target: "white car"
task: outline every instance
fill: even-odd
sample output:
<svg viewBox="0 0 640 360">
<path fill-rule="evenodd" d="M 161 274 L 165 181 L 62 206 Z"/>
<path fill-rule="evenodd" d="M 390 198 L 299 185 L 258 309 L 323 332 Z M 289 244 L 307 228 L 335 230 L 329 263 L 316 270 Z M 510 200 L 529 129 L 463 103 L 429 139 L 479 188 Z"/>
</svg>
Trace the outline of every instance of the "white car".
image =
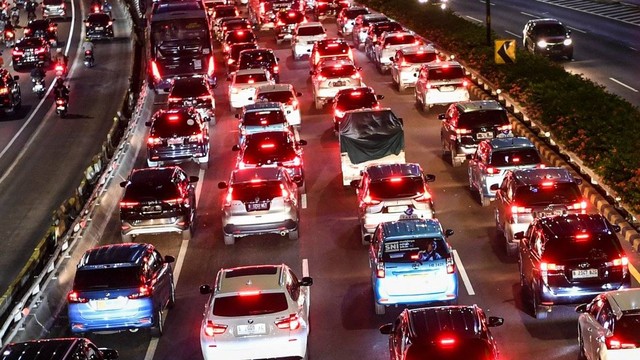
<svg viewBox="0 0 640 360">
<path fill-rule="evenodd" d="M 231 81 L 229 88 L 230 109 L 232 112 L 246 105 L 254 103 L 253 99 L 254 99 L 257 88 L 263 85 L 275 84 L 275 81 L 268 70 L 264 69 L 246 69 L 237 71 L 230 77 Z"/>
<path fill-rule="evenodd" d="M 261 265 L 232 268 L 219 270 L 214 285 L 201 285 L 200 294 L 211 294 L 205 306 L 204 316 L 200 330 L 201 349 L 205 360 L 222 359 L 226 360 L 288 357 L 307 358 L 307 341 L 309 330 L 309 312 L 310 298 L 309 287 L 313 282 L 312 277 L 303 277 L 299 280 L 295 273 L 285 264 L 278 265 Z"/>
<path fill-rule="evenodd" d="M 438 56 L 436 51 L 431 45 L 420 45 L 401 49 L 396 52 L 392 59 L 393 61 L 390 70 L 392 77 L 392 81 L 399 91 L 402 91 L 407 88 L 414 87 L 417 80 L 419 70 L 423 64 L 438 61 Z"/>
<path fill-rule="evenodd" d="M 342 89 L 365 86 L 365 85 L 359 72 L 362 68 L 356 68 L 352 62 L 347 60 L 327 60 L 318 64 L 315 71 L 311 71 L 314 102 L 316 110 L 321 110 L 330 100 L 334 99 L 337 93 Z"/>
<path fill-rule="evenodd" d="M 401 32 L 386 32 L 381 35 L 379 41 L 374 48 L 374 61 L 378 70 L 381 74 L 385 74 L 393 64 L 391 59 L 398 50 L 408 47 L 412 47 L 421 43 L 414 33 L 403 31 Z"/>
<path fill-rule="evenodd" d="M 276 84 L 274 85 L 264 85 L 258 88 L 255 97 L 256 102 L 266 101 L 269 102 L 277 102 L 281 103 L 284 109 L 287 121 L 290 125 L 298 127 L 301 125 L 301 114 L 297 97 L 302 96 L 302 93 L 295 91 L 294 87 L 290 84 Z"/>
<path fill-rule="evenodd" d="M 320 22 L 308 22 L 298 24 L 294 32 L 294 36 L 292 40 L 292 53 L 294 60 L 299 60 L 305 55 L 310 55 L 313 45 L 316 41 L 326 39 L 327 35 L 325 29 Z"/>
<path fill-rule="evenodd" d="M 461 64 L 455 61 L 447 61 L 443 62 L 433 62 L 422 65 L 418 75 L 414 94 L 416 102 L 419 108 L 425 110 L 430 108 L 435 105 L 445 105 L 469 100 L 469 92 L 468 90 L 469 82 L 466 78 L 466 74 L 464 69 Z"/>
<path fill-rule="evenodd" d="M 597 296 L 588 304 L 583 304 L 576 307 L 576 312 L 581 313 L 578 320 L 578 342 L 580 354 L 579 359 L 596 360 L 631 360 L 640 359 L 640 348 L 639 344 L 640 338 L 640 289 L 635 288 L 631 289 L 619 290 L 606 292 Z"/>
</svg>

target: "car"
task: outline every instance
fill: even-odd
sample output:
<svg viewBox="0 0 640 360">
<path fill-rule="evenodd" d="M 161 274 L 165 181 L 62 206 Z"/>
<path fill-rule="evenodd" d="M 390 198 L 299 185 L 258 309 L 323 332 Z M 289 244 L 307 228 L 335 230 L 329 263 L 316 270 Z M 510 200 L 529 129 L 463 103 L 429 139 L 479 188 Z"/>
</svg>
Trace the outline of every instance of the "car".
<svg viewBox="0 0 640 360">
<path fill-rule="evenodd" d="M 640 317 L 639 313 L 640 297 L 640 288 L 607 291 L 597 295 L 589 304 L 582 304 L 576 307 L 576 312 L 580 313 L 578 320 L 578 333 L 579 359 L 632 359 L 640 357 L 640 346 L 638 342 L 638 335 L 640 331 Z"/>
<path fill-rule="evenodd" d="M 216 106 L 213 88 L 205 78 L 201 76 L 194 76 L 192 77 L 182 77 L 174 79 L 169 92 L 168 101 L 168 108 L 173 109 L 183 107 L 193 107 L 200 115 L 200 117 L 206 121 L 212 121 L 215 125 L 215 108 Z"/>
<path fill-rule="evenodd" d="M 504 138 L 487 139 L 480 142 L 475 153 L 469 161 L 468 166 L 469 189 L 473 192 L 477 192 L 479 197 L 480 203 L 483 207 L 488 206 L 495 198 L 495 191 L 491 190 L 492 185 L 500 185 L 507 171 L 511 170 L 544 167 L 540 154 L 533 143 L 527 137 L 508 137 Z"/>
<path fill-rule="evenodd" d="M 211 17 L 211 25 L 214 31 L 218 31 L 220 27 L 220 20 L 224 18 L 228 18 L 239 17 L 239 12 L 236 6 L 231 4 L 219 4 L 213 6 L 213 11 Z"/>
<path fill-rule="evenodd" d="M 204 316 L 200 330 L 200 340 L 202 352 L 205 360 L 222 359 L 228 360 L 252 358 L 307 358 L 307 341 L 309 330 L 310 293 L 308 288 L 313 284 L 313 279 L 307 276 L 300 278 L 285 264 L 277 265 L 259 265 L 222 269 L 217 274 L 214 285 L 201 285 L 199 293 L 210 296 L 205 305 Z"/>
<path fill-rule="evenodd" d="M 26 37 L 16 42 L 16 43 L 12 51 L 12 56 L 13 70 L 18 71 L 27 66 L 34 66 L 38 63 L 51 63 L 50 44 L 42 38 L 32 37 Z"/>
<path fill-rule="evenodd" d="M 485 139 L 501 138 L 513 136 L 512 127 L 506 111 L 502 105 L 494 100 L 474 100 L 458 102 L 450 105 L 445 113 L 439 114 L 438 118 L 442 121 L 440 135 L 442 152 L 445 157 L 448 153 L 453 167 L 460 167 L 466 159 L 475 153 L 479 143 Z"/>
<path fill-rule="evenodd" d="M 421 40 L 418 39 L 416 35 L 410 32 L 386 32 L 379 36 L 379 42 L 374 45 L 373 50 L 373 59 L 376 65 L 378 72 L 382 74 L 387 74 L 393 63 L 392 58 L 396 51 L 404 48 L 416 46 L 421 44 Z"/>
<path fill-rule="evenodd" d="M 283 131 L 261 131 L 245 135 L 245 140 L 239 145 L 234 145 L 231 150 L 238 151 L 236 163 L 236 168 L 240 169 L 245 168 L 268 166 L 280 166 L 286 169 L 291 177 L 299 188 L 299 193 L 305 193 L 305 178 L 302 146 L 308 143 L 304 140 L 296 140 L 295 134 L 287 129 Z"/>
<path fill-rule="evenodd" d="M 369 29 L 371 25 L 375 23 L 382 22 L 391 21 L 388 17 L 382 14 L 370 13 L 372 14 L 368 14 L 358 15 L 355 19 L 354 26 L 352 32 L 352 40 L 355 48 L 360 49 L 364 47 L 368 34 Z"/>
<path fill-rule="evenodd" d="M 435 208 L 433 203 L 432 192 L 428 185 L 429 182 L 435 181 L 435 175 L 424 173 L 420 165 L 416 163 L 398 163 L 396 164 L 375 164 L 367 166 L 361 174 L 361 179 L 352 181 L 351 186 L 356 188 L 358 209 L 358 219 L 360 223 L 360 231 L 363 245 L 368 245 L 367 236 L 373 234 L 379 224 L 383 222 L 398 220 L 409 208 L 414 217 L 428 219 L 435 218 Z"/>
<path fill-rule="evenodd" d="M 218 188 L 228 190 L 222 202 L 222 222 L 224 241 L 225 245 L 233 245 L 237 237 L 266 234 L 279 234 L 283 236 L 288 236 L 290 240 L 299 240 L 299 226 L 300 198 L 297 185 L 289 175 L 287 169 L 279 167 L 261 167 L 237 169 L 232 171 L 229 182 L 218 182 Z"/>
<path fill-rule="evenodd" d="M 446 105 L 457 102 L 467 101 L 470 99 L 468 87 L 470 86 L 470 82 L 466 78 L 466 74 L 464 69 L 461 64 L 456 61 L 443 61 L 424 64 L 420 68 L 414 89 L 414 95 L 416 104 L 421 111 L 426 111 L 435 105 Z"/>
<path fill-rule="evenodd" d="M 292 55 L 295 60 L 299 60 L 305 55 L 309 55 L 312 49 L 314 41 L 324 40 L 327 36 L 325 29 L 320 22 L 308 22 L 304 23 L 301 23 L 297 25 L 294 32 L 294 36 L 291 42 L 292 44 Z"/>
<path fill-rule="evenodd" d="M 239 144 L 243 143 L 247 135 L 268 131 L 291 131 L 291 126 L 287 121 L 284 108 L 282 104 L 277 102 L 258 102 L 243 107 L 241 113 L 234 115 L 240 120 L 238 126 L 239 140 Z"/>
<path fill-rule="evenodd" d="M 628 259 L 616 234 L 621 228 L 610 224 L 602 214 L 569 214 L 536 218 L 525 232 L 516 232 L 513 237 L 520 240 L 518 251 L 518 265 L 522 300 L 529 308 L 533 316 L 538 319 L 545 319 L 555 304 L 573 304 L 591 300 L 605 289 L 615 290 L 631 288 L 631 278 L 628 266 Z"/>
<path fill-rule="evenodd" d="M 494 215 L 498 237 L 504 239 L 505 248 L 508 255 L 513 256 L 517 255 L 518 241 L 513 234 L 526 231 L 533 220 L 538 217 L 567 214 L 585 214 L 587 209 L 587 200 L 582 196 L 579 186 L 581 179 L 574 178 L 567 169 L 559 167 L 545 167 L 547 168 L 524 169 L 507 171 L 502 182 L 499 186 L 494 184 L 489 188 L 496 193 Z"/>
<path fill-rule="evenodd" d="M 232 44 L 226 58 L 227 68 L 227 74 L 230 75 L 235 72 L 238 68 L 238 61 L 240 56 L 240 52 L 247 50 L 257 49 L 259 48 L 258 44 L 254 42 L 248 43 L 242 43 Z"/>
<path fill-rule="evenodd" d="M 384 99 L 384 95 L 376 95 L 372 87 L 361 86 L 363 87 L 358 87 L 343 89 L 338 92 L 332 102 L 333 108 L 333 126 L 334 134 L 338 132 L 340 123 L 344 117 L 347 111 L 366 108 L 377 109 L 381 108 L 378 100 Z"/>
<path fill-rule="evenodd" d="M 375 50 L 376 46 L 380 46 L 380 38 L 384 32 L 407 32 L 403 25 L 395 21 L 388 20 L 371 24 L 367 32 L 366 38 L 364 42 L 364 49 L 365 53 L 370 60 L 373 61 L 375 60 Z"/>
<path fill-rule="evenodd" d="M 42 18 L 58 18 L 56 17 L 65 18 L 66 16 L 66 5 L 64 0 L 43 0 L 42 5 Z"/>
<path fill-rule="evenodd" d="M 85 28 L 85 34 L 86 38 L 93 40 L 111 40 L 114 38 L 113 23 L 114 20 L 107 14 L 103 13 L 92 13 L 84 20 Z"/>
<path fill-rule="evenodd" d="M 277 19 L 277 14 L 282 11 L 287 11 L 290 9 L 294 9 L 294 1 L 290 0 L 268 0 L 259 2 L 258 12 L 250 11 L 250 17 L 260 30 L 266 30 L 275 27 Z"/>
<path fill-rule="evenodd" d="M 259 87 L 256 92 L 255 99 L 256 103 L 261 102 L 277 102 L 281 103 L 284 109 L 286 120 L 290 126 L 301 127 L 301 114 L 299 104 L 298 97 L 302 96 L 302 92 L 296 92 L 292 84 L 277 84 L 275 85 L 264 85 Z"/>
<path fill-rule="evenodd" d="M 50 43 L 52 47 L 56 47 L 58 43 L 57 28 L 57 24 L 49 19 L 30 20 L 29 22 L 24 30 L 24 37 L 37 37 L 41 38 Z"/>
<path fill-rule="evenodd" d="M 427 4 L 439 7 L 440 9 L 444 10 L 447 8 L 449 0 L 418 0 L 419 3 L 423 4 Z"/>
<path fill-rule="evenodd" d="M 227 0 L 205 0 L 201 3 L 203 3 L 205 10 L 206 8 L 207 13 L 210 17 L 213 16 L 214 10 L 215 7 L 219 5 L 227 5 Z"/>
<path fill-rule="evenodd" d="M 306 18 L 304 12 L 299 10 L 289 9 L 291 10 L 278 12 L 275 27 L 275 35 L 276 43 L 279 44 L 286 40 L 291 41 L 294 35 L 294 31 L 297 25 L 306 22 Z"/>
<path fill-rule="evenodd" d="M 335 97 L 339 90 L 348 88 L 365 86 L 360 74 L 361 68 L 355 66 L 351 61 L 345 60 L 335 60 L 337 61 L 326 60 L 317 65 L 317 69 L 310 72 L 313 89 L 313 97 L 316 110 L 320 110 Z"/>
<path fill-rule="evenodd" d="M 238 62 L 238 70 L 248 69 L 263 68 L 268 70 L 276 83 L 279 83 L 280 77 L 280 71 L 278 63 L 279 59 L 274 54 L 273 50 L 265 48 L 260 48 L 256 49 L 248 49 L 240 52 Z"/>
<path fill-rule="evenodd" d="M 203 119 L 195 109 L 190 107 L 183 107 L 167 110 L 158 110 L 151 119 L 144 124 L 150 128 L 147 140 L 147 166 L 152 167 L 163 166 L 169 164 L 177 164 L 187 161 L 194 161 L 204 169 L 208 168 L 210 153 L 208 120 Z"/>
<path fill-rule="evenodd" d="M 411 217 L 412 212 L 408 210 L 406 219 L 401 218 L 395 221 L 381 222 L 377 227 L 373 235 L 365 235 L 369 243 L 369 261 L 373 291 L 373 301 L 376 315 L 384 315 L 387 306 L 437 304 L 437 303 L 458 304 L 458 277 L 452 250 L 446 239 L 454 233 L 451 229 L 443 230 L 440 222 L 434 219 L 415 218 Z"/>
<path fill-rule="evenodd" d="M 252 30 L 253 26 L 248 19 L 239 17 L 226 17 L 221 19 L 219 23 L 219 28 L 216 33 L 218 41 L 222 41 L 227 33 L 232 31 L 243 30 Z"/>
<path fill-rule="evenodd" d="M 236 71 L 231 77 L 231 81 L 229 88 L 230 110 L 233 112 L 242 107 L 250 104 L 254 102 L 256 89 L 262 85 L 275 84 L 275 81 L 272 77 L 270 72 L 266 69 L 246 69 Z"/>
<path fill-rule="evenodd" d="M 16 110 L 20 108 L 22 104 L 21 97 L 21 91 L 19 83 L 19 75 L 11 75 L 7 69 L 0 69 L 0 109 L 5 113 L 15 113 Z"/>
<path fill-rule="evenodd" d="M 344 37 L 352 34 L 355 23 L 356 17 L 360 15 L 370 14 L 369 9 L 363 6 L 356 6 L 358 5 L 342 8 L 337 16 L 336 20 L 338 28 L 338 34 Z"/>
<path fill-rule="evenodd" d="M 428 307 L 403 310 L 393 323 L 384 324 L 380 328 L 381 333 L 389 336 L 389 351 L 391 360 L 405 360 L 424 359 L 426 353 L 429 360 L 499 360 L 499 352 L 497 344 L 489 328 L 504 325 L 504 318 L 486 315 L 478 305 L 454 306 Z"/>
<path fill-rule="evenodd" d="M 525 25 L 523 31 L 523 47 L 528 51 L 535 54 L 541 54 L 546 56 L 561 57 L 566 57 L 570 62 L 573 58 L 573 51 L 574 47 L 573 40 L 571 36 L 571 30 L 567 29 L 558 19 L 546 18 L 542 19 L 533 19 L 528 21 Z"/>
<path fill-rule="evenodd" d="M 182 235 L 183 240 L 190 240 L 195 229 L 196 211 L 195 183 L 200 179 L 196 176 L 188 176 L 186 172 L 177 166 L 133 169 L 127 180 L 119 184 L 125 190 L 120 203 L 121 236 L 124 242 L 130 242 L 135 237 L 142 234 L 153 234 L 171 232 L 176 232 Z"/>
<path fill-rule="evenodd" d="M 394 56 L 389 58 L 391 62 L 390 69 L 393 83 L 400 92 L 410 87 L 415 87 L 417 80 L 418 74 L 422 65 L 439 60 L 437 52 L 431 45 L 416 45 L 402 48 L 396 51 Z"/>
<path fill-rule="evenodd" d="M 19 360 L 40 358 L 51 360 L 77 360 L 81 359 L 94 360 L 111 360 L 118 359 L 118 351 L 106 348 L 99 348 L 87 338 L 73 338 L 56 338 L 33 340 L 6 344 L 0 352 L 0 360 Z"/>
<path fill-rule="evenodd" d="M 354 62 L 353 54 L 349 45 L 345 40 L 337 38 L 327 38 L 327 39 L 316 41 L 313 45 L 309 59 L 311 70 L 315 70 L 315 68 L 322 60 L 347 60 Z"/>
<path fill-rule="evenodd" d="M 161 256 L 160 252 L 151 244 L 137 243 L 121 243 L 99 246 L 86 251 L 77 265 L 72 288 L 67 295 L 68 315 L 71 332 L 75 334 L 85 334 L 89 332 L 107 332 L 146 329 L 150 329 L 154 336 L 162 336 L 164 326 L 163 311 L 175 305 L 175 288 L 173 272 L 171 264 L 176 260 L 171 256 Z"/>
<path fill-rule="evenodd" d="M 225 36 L 221 42 L 224 56 L 230 52 L 231 45 L 241 43 L 257 43 L 257 38 L 252 30 L 242 29 L 244 30 L 235 30 L 227 32 Z"/>
</svg>

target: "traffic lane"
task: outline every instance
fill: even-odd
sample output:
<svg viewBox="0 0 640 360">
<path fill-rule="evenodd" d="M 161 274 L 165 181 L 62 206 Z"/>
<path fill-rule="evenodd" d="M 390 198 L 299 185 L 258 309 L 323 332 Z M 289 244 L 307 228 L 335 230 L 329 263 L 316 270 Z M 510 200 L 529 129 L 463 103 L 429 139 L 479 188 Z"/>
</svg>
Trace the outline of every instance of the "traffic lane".
<svg viewBox="0 0 640 360">
<path fill-rule="evenodd" d="M 564 59 L 560 63 L 569 71 L 576 74 L 581 74 L 585 77 L 605 86 L 608 91 L 625 99 L 636 106 L 640 105 L 640 79 L 629 71 L 640 59 L 640 45 L 638 41 L 640 34 L 640 28 L 600 17 L 542 3 L 536 2 L 528 2 L 524 4 L 517 2 L 491 7 L 492 30 L 500 36 L 517 39 L 518 47 L 522 48 L 522 30 L 526 21 L 535 18 L 556 17 L 572 30 L 572 37 L 574 41 L 574 61 L 568 62 Z M 463 17 L 470 16 L 476 20 L 466 19 L 484 24 L 485 20 L 484 3 L 476 2 L 456 2 L 453 9 Z"/>
<path fill-rule="evenodd" d="M 131 67 L 131 47 L 127 38 L 129 33 L 123 20 L 115 29 L 117 38 L 114 42 L 98 44 L 96 67 L 89 69 L 85 68 L 81 61 L 73 64 L 68 83 L 71 89 L 69 113 L 64 120 L 58 117 L 51 105 L 53 94 L 34 119 L 42 120 L 23 143 L 14 144 L 21 151 L 10 173 L 5 170 L 3 182 L 0 187 L 0 202 L 11 205 L 0 208 L 0 235 L 3 239 L 3 255 L 0 259 L 0 268 L 5 269 L 0 276 L 0 286 L 2 293 L 19 272 L 50 225 L 52 211 L 73 194 L 83 176 L 83 172 L 91 162 L 91 157 L 99 152 L 113 121 L 113 117 L 120 108 Z M 118 6 L 115 17 L 125 19 L 123 10 Z M 74 51 L 70 53 L 72 60 L 76 60 Z M 79 37 L 75 36 L 73 41 L 78 41 Z"/>
</svg>

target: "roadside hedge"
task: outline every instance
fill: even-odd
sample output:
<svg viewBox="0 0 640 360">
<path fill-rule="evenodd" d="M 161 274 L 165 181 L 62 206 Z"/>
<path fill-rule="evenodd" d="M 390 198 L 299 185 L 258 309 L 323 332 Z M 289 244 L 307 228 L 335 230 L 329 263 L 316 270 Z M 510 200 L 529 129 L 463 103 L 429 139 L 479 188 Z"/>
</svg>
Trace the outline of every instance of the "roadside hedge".
<svg viewBox="0 0 640 360">
<path fill-rule="evenodd" d="M 621 198 L 624 203 L 635 213 L 640 212 L 640 133 L 640 110 L 618 96 L 607 92 L 603 87 L 579 75 L 567 73 L 561 65 L 541 56 L 535 56 L 518 47 L 516 55 L 516 63 L 509 65 L 495 65 L 493 47 L 486 46 L 486 27 L 482 24 L 472 23 L 456 15 L 450 10 L 443 11 L 435 6 L 420 4 L 415 0 L 360 0 L 363 4 L 389 16 L 455 55 L 490 81 L 498 86 L 524 107 L 527 115 L 548 127 L 559 144 L 578 155 L 584 163 L 603 179 Z M 492 40 L 502 38 L 493 33 Z"/>
</svg>

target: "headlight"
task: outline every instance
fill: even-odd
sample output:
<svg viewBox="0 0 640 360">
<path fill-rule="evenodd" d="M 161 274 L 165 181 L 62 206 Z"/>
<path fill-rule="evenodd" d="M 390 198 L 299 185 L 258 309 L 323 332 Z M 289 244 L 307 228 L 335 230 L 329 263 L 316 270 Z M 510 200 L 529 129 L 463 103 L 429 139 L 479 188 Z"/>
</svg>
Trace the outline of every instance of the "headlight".
<svg viewBox="0 0 640 360">
<path fill-rule="evenodd" d="M 547 44 L 548 43 L 544 40 L 540 40 L 539 42 L 538 40 L 537 46 L 540 48 L 546 48 Z"/>
<path fill-rule="evenodd" d="M 427 0 L 419 0 L 419 3 L 426 3 L 429 1 Z"/>
<path fill-rule="evenodd" d="M 564 45 L 567 46 L 571 45 L 572 43 L 572 39 L 568 39 L 570 38 L 566 39 L 563 42 Z"/>
</svg>

